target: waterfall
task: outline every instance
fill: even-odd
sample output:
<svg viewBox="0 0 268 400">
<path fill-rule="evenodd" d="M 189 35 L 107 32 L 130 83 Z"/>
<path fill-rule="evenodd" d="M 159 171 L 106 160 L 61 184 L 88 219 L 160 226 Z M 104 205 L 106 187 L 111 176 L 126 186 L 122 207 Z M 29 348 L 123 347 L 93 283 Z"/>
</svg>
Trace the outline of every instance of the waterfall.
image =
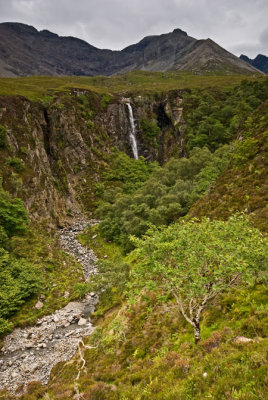
<svg viewBox="0 0 268 400">
<path fill-rule="evenodd" d="M 134 157 L 137 161 L 138 157 L 139 159 L 138 152 L 136 137 L 136 131 L 135 126 L 133 113 L 132 108 L 130 103 L 126 103 L 126 104 L 128 108 L 130 124 L 130 128 L 129 133 L 130 142 L 132 150 Z"/>
</svg>

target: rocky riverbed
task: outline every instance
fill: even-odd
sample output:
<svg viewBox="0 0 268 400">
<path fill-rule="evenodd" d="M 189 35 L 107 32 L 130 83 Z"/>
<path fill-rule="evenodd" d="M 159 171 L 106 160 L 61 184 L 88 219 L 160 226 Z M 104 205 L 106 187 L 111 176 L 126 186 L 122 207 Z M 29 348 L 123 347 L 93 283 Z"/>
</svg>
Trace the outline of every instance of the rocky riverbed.
<svg viewBox="0 0 268 400">
<path fill-rule="evenodd" d="M 66 252 L 74 256 L 75 259 L 82 265 L 85 281 L 87 281 L 89 276 L 97 272 L 96 264 L 96 257 L 93 251 L 81 245 L 77 239 L 77 235 L 81 233 L 86 227 L 89 223 L 92 226 L 99 222 L 95 220 L 91 220 L 88 222 L 81 220 L 74 224 L 61 230 L 59 233 L 59 235 L 61 246 Z"/>
<path fill-rule="evenodd" d="M 82 338 L 91 334 L 94 329 L 90 321 L 90 314 L 93 312 L 98 301 L 96 294 L 90 293 L 80 302 L 71 302 L 61 309 L 56 311 L 51 315 L 39 319 L 34 326 L 25 328 L 18 328 L 5 338 L 3 347 L 0 352 L 0 389 L 6 389 L 14 393 L 18 388 L 22 391 L 26 384 L 31 381 L 39 381 L 45 384 L 48 382 L 51 370 L 59 361 L 67 361 L 74 355 L 77 350 L 78 345 Z M 95 224 L 96 221 L 84 222 L 86 221 L 78 221 L 72 226 L 62 229 L 59 233 L 61 245 L 64 250 L 72 255 L 82 264 L 85 280 L 92 274 L 97 273 L 96 262 L 96 257 L 92 250 L 88 249 L 80 244 L 76 238 L 77 235 L 82 232 L 88 223 Z"/>
</svg>

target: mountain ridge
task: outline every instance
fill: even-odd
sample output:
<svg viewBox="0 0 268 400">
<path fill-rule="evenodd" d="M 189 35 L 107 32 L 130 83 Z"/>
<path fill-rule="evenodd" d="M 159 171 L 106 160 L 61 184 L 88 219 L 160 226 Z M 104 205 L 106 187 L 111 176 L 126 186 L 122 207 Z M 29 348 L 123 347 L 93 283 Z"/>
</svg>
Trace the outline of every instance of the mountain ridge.
<svg viewBox="0 0 268 400">
<path fill-rule="evenodd" d="M 247 56 L 242 54 L 241 56 L 240 54 L 240 59 L 244 60 L 245 61 L 256 68 L 257 68 L 268 75 L 268 57 L 262 54 L 258 54 L 254 59 L 251 59 Z"/>
<path fill-rule="evenodd" d="M 40 31 L 31 26 L 20 23 L 5 22 L 0 24 L 0 76 L 9 77 L 40 75 L 63 76 L 70 75 L 83 76 L 110 75 L 126 73 L 134 70 L 153 71 L 160 71 L 185 70 L 193 72 L 202 72 L 223 71 L 227 73 L 261 73 L 259 70 L 225 50 L 210 39 L 200 40 L 193 38 L 179 28 L 175 29 L 171 32 L 158 35 L 147 36 L 137 43 L 120 50 L 99 49 L 83 40 L 70 36 L 60 36 L 45 29 Z"/>
</svg>

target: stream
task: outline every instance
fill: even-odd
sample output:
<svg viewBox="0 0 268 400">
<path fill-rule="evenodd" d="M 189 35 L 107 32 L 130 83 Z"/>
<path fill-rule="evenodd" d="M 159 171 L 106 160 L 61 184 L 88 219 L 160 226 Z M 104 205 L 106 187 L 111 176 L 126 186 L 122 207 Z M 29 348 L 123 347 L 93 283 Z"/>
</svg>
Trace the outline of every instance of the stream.
<svg viewBox="0 0 268 400">
<path fill-rule="evenodd" d="M 67 304 L 64 308 L 57 310 L 52 314 L 39 319 L 34 326 L 23 328 L 16 328 L 12 333 L 5 337 L 3 346 L 0 352 L 0 389 L 5 389 L 13 393 L 17 390 L 22 393 L 27 383 L 34 381 L 39 381 L 43 384 L 47 384 L 52 368 L 59 362 L 69 360 L 76 352 L 83 337 L 91 335 L 94 329 L 90 321 L 90 316 L 95 309 L 98 299 L 96 293 L 90 293 L 81 301 L 74 301 Z M 92 250 L 81 245 L 75 237 L 82 232 L 88 224 L 94 225 L 98 222 L 94 220 L 88 221 L 81 220 L 75 222 L 72 226 L 62 229 L 59 233 L 59 237 L 62 249 L 73 256 L 82 265 L 85 281 L 87 281 L 90 275 L 97 273 L 96 262 L 97 259 Z"/>
</svg>

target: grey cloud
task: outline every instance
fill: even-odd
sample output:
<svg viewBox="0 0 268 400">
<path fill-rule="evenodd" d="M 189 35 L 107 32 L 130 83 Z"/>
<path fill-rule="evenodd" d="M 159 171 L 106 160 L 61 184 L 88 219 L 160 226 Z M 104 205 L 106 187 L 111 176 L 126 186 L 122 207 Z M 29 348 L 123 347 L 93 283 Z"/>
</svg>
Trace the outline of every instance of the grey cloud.
<svg viewBox="0 0 268 400">
<path fill-rule="evenodd" d="M 255 56 L 258 52 L 267 53 L 267 22 L 268 4 L 266 0 L 216 0 L 98 0 L 0 0 L 0 21 L 16 21 L 30 24 L 39 29 L 47 29 L 64 36 L 70 35 L 78 37 L 87 41 L 94 46 L 102 48 L 120 49 L 141 40 L 145 36 L 153 34 L 159 34 L 171 31 L 177 27 L 187 31 L 189 35 L 200 39 L 209 37 L 222 46 L 238 55 L 242 52 L 250 56 Z"/>
</svg>

